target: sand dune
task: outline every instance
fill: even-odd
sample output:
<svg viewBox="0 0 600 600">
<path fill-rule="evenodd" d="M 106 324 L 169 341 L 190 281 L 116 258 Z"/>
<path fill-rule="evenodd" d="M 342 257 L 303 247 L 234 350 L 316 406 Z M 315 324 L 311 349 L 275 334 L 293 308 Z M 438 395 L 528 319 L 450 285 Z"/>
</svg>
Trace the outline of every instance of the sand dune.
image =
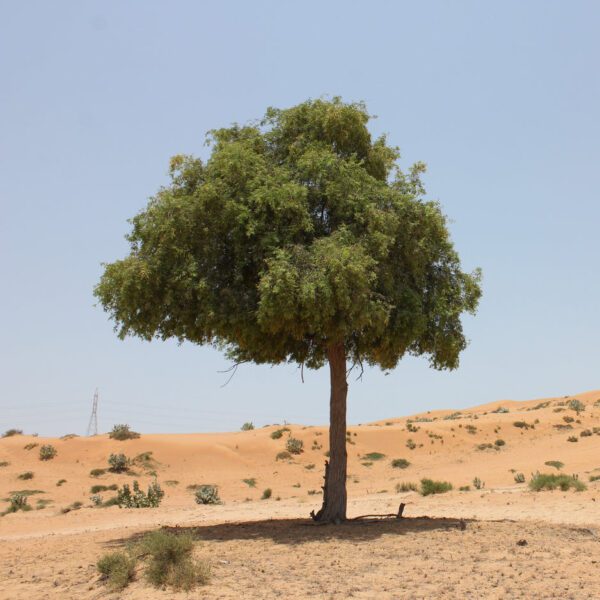
<svg viewBox="0 0 600 600">
<path fill-rule="evenodd" d="M 600 525 L 600 481 L 589 482 L 590 476 L 600 475 L 600 428 L 600 394 L 598 390 L 573 396 L 520 402 L 500 401 L 462 411 L 439 411 L 349 427 L 349 516 L 395 511 L 400 501 L 407 503 L 404 521 L 388 524 L 342 526 L 337 534 L 329 528 L 308 529 L 304 520 L 312 508 L 318 508 L 327 441 L 326 427 L 293 425 L 277 440 L 270 435 L 282 425 L 224 434 L 143 435 L 138 439 L 119 442 L 104 436 L 52 439 L 18 435 L 0 440 L 0 484 L 1 499 L 18 490 L 40 490 L 28 499 L 34 508 L 42 498 L 44 509 L 8 514 L 0 519 L 0 598 L 95 598 L 106 593 L 92 566 L 106 544 L 150 528 L 164 525 L 196 528 L 204 541 L 199 550 L 212 560 L 214 573 L 211 584 L 197 593 L 197 597 L 305 598 L 504 597 L 600 597 L 600 582 L 588 578 L 579 560 L 600 561 L 597 529 Z M 92 508 L 90 486 L 130 483 L 137 478 L 143 487 L 156 477 L 167 494 L 159 509 Z M 515 473 L 556 472 L 546 461 L 564 462 L 563 472 L 576 475 L 589 486 L 586 492 L 531 492 L 514 480 Z M 452 482 L 455 491 L 425 498 L 413 492 L 396 493 L 398 482 L 418 482 L 423 476 Z M 150 452 L 150 461 L 137 461 L 130 474 L 107 473 L 91 478 L 91 469 L 106 468 L 109 454 L 122 452 L 131 458 Z M 197 506 L 189 486 L 205 483 L 218 485 L 223 506 Z M 118 597 L 129 598 L 177 597 L 136 582 Z M 548 568 L 557 560 L 570 562 L 571 572 L 548 574 L 544 584 L 534 582 L 535 571 Z M 289 436 L 303 441 L 303 453 L 277 460 Z M 54 459 L 40 462 L 38 455 L 41 444 L 52 444 L 58 451 Z M 516 565 L 515 544 L 520 536 L 531 539 Z M 401 457 L 411 462 L 406 469 L 393 468 L 390 461 Z M 446 554 L 461 551 L 472 558 L 459 563 Z M 569 404 L 574 398 L 586 405 L 578 414 Z M 61 509 L 82 501 L 83 508 L 63 514 Z M 472 489 L 475 476 L 486 483 L 482 490 Z M 461 533 L 456 519 L 473 519 Z M 272 488 L 270 500 L 260 500 L 264 488 Z M 34 478 L 22 481 L 17 476 L 30 470 Z M 328 573 L 320 570 L 318 556 L 329 565 Z M 431 596 L 433 588 L 445 590 L 446 596 Z M 417 516 L 438 517 L 437 525 Z M 242 480 L 256 480 L 254 488 Z M 115 493 L 101 492 L 105 500 Z M 226 523 L 246 523 L 236 528 Z M 457 489 L 469 485 L 469 493 Z"/>
</svg>

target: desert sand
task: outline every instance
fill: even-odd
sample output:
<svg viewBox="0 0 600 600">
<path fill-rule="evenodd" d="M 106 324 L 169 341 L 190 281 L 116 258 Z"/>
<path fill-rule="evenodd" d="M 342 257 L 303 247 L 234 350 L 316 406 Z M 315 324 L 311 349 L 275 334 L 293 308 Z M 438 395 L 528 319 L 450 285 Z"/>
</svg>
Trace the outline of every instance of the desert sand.
<svg viewBox="0 0 600 600">
<path fill-rule="evenodd" d="M 37 510 L 8 514 L 0 519 L 0 599 L 143 598 L 324 598 L 600 598 L 600 480 L 588 481 L 600 472 L 600 428 L 600 392 L 594 391 L 567 397 L 524 401 L 501 401 L 460 411 L 437 411 L 349 427 L 349 517 L 396 512 L 401 501 L 406 504 L 403 520 L 356 521 L 337 526 L 317 526 L 308 517 L 311 508 L 318 509 L 327 441 L 327 427 L 286 424 L 290 431 L 277 440 L 270 435 L 284 424 L 235 433 L 174 435 L 142 435 L 138 440 L 116 441 L 106 435 L 53 439 L 19 435 L 0 439 L 0 486 L 0 499 L 20 490 L 34 490 L 28 501 Z M 94 567 L 99 556 L 158 526 L 192 531 L 199 541 L 195 554 L 212 565 L 211 583 L 188 594 L 150 588 L 141 576 L 122 592 L 109 593 Z M 95 508 L 90 501 L 90 486 L 131 483 L 136 478 L 144 488 L 155 475 L 166 493 L 161 507 L 152 509 Z M 586 492 L 529 491 L 526 483 L 516 483 L 514 474 L 523 473 L 527 480 L 536 472 L 576 474 L 588 487 Z M 109 454 L 122 452 L 131 458 L 151 451 L 151 460 L 132 467 L 133 473 L 90 476 L 91 469 L 106 468 Z M 452 482 L 452 492 L 424 497 L 415 492 L 396 492 L 397 483 L 418 482 L 424 477 Z M 196 505 L 190 485 L 217 484 L 223 504 L 215 506 Z M 288 435 L 303 441 L 305 451 L 288 459 L 275 459 L 285 448 Z M 48 443 L 58 449 L 56 458 L 39 461 L 39 446 Z M 411 462 L 406 469 L 393 468 L 390 461 L 401 457 Z M 568 406 L 573 398 L 585 404 L 585 410 L 577 413 Z M 563 462 L 561 472 L 544 464 L 548 461 Z M 272 498 L 261 500 L 265 488 L 272 488 Z M 18 475 L 31 470 L 33 479 L 21 480 Z M 475 476 L 485 484 L 480 490 L 473 487 Z M 76 501 L 84 507 L 62 512 Z M 254 488 L 242 480 L 256 479 Z M 105 500 L 116 492 L 101 492 Z"/>
</svg>

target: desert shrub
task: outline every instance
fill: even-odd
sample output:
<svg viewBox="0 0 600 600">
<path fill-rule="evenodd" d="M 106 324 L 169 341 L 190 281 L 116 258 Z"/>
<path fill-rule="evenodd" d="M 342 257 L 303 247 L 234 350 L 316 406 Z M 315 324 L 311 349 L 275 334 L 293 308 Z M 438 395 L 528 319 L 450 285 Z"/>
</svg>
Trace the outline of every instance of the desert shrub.
<svg viewBox="0 0 600 600">
<path fill-rule="evenodd" d="M 301 454 L 303 451 L 303 441 L 296 438 L 290 437 L 286 443 L 286 450 L 291 454 Z"/>
<path fill-rule="evenodd" d="M 514 474 L 514 481 L 517 483 L 524 483 L 525 481 L 525 477 L 523 473 L 522 473 L 519 472 Z"/>
<path fill-rule="evenodd" d="M 575 419 L 573 417 L 569 416 L 563 416 L 563 421 L 567 423 L 571 423 L 574 422 Z"/>
<path fill-rule="evenodd" d="M 129 425 L 125 424 L 118 424 L 113 426 L 113 429 L 109 433 L 109 438 L 117 440 L 122 441 L 140 438 L 140 434 L 130 429 Z"/>
<path fill-rule="evenodd" d="M 564 467 L 564 463 L 563 463 L 560 461 L 550 460 L 552 461 L 547 461 L 546 460 L 545 465 L 553 467 L 559 470 Z"/>
<path fill-rule="evenodd" d="M 28 495 L 24 493 L 17 492 L 12 494 L 9 498 L 9 505 L 5 512 L 6 513 L 13 513 L 19 511 L 27 511 L 32 510 L 31 506 L 28 503 Z"/>
<path fill-rule="evenodd" d="M 103 502 L 103 497 L 99 494 L 93 494 L 90 496 L 90 500 L 94 506 L 101 506 Z"/>
<path fill-rule="evenodd" d="M 271 488 L 266 488 L 263 492 L 261 498 L 263 500 L 271 498 L 272 494 L 272 492 Z"/>
<path fill-rule="evenodd" d="M 468 485 L 464 486 L 460 486 L 459 488 L 459 491 L 463 492 L 467 492 L 470 491 L 470 486 Z"/>
<path fill-rule="evenodd" d="M 497 447 L 501 447 L 506 445 L 506 442 L 502 439 L 497 439 L 494 443 L 495 446 Z"/>
<path fill-rule="evenodd" d="M 410 433 L 415 433 L 421 428 L 419 427 L 414 425 L 410 422 L 407 422 L 406 427 L 407 431 L 412 432 Z"/>
<path fill-rule="evenodd" d="M 93 477 L 98 477 L 105 474 L 106 473 L 106 469 L 96 468 L 97 469 L 92 469 L 90 472 L 90 476 Z"/>
<path fill-rule="evenodd" d="M 592 482 L 600 480 L 600 475 L 593 475 L 589 476 L 589 481 Z"/>
<path fill-rule="evenodd" d="M 379 452 L 371 452 L 366 454 L 362 457 L 364 461 L 365 460 L 376 461 L 383 459 L 386 455 Z"/>
<path fill-rule="evenodd" d="M 44 461 L 53 459 L 57 454 L 55 447 L 49 444 L 45 444 L 40 447 L 39 454 L 39 459 Z"/>
<path fill-rule="evenodd" d="M 500 448 L 490 443 L 481 443 L 476 446 L 477 450 L 482 451 L 494 449 L 497 450 Z"/>
<path fill-rule="evenodd" d="M 516 421 L 512 423 L 514 427 L 525 429 L 534 428 L 534 425 L 528 423 L 524 421 Z"/>
<path fill-rule="evenodd" d="M 530 411 L 534 410 L 538 410 L 546 408 L 550 405 L 550 402 L 548 401 L 544 401 L 546 402 L 542 402 L 533 407 L 528 408 L 527 410 Z"/>
<path fill-rule="evenodd" d="M 72 511 L 79 510 L 83 505 L 84 504 L 80 501 L 75 501 L 77 502 L 74 502 L 70 505 L 66 507 L 61 509 L 61 514 L 66 514 Z"/>
<path fill-rule="evenodd" d="M 397 483 L 395 488 L 397 493 L 399 493 L 413 491 L 417 492 L 418 490 L 418 486 L 416 483 L 412 482 L 400 482 L 402 483 Z"/>
<path fill-rule="evenodd" d="M 113 591 L 118 591 L 124 589 L 134 577 L 136 562 L 134 558 L 123 552 L 110 552 L 102 556 L 98 561 L 96 566 L 103 579 L 106 580 L 108 587 Z"/>
<path fill-rule="evenodd" d="M 204 562 L 194 560 L 192 556 L 193 544 L 193 537 L 188 534 L 177 535 L 164 531 L 155 531 L 146 535 L 135 549 L 137 553 L 148 558 L 149 562 L 145 570 L 145 576 L 148 582 L 157 587 L 169 586 L 177 590 L 191 591 L 197 584 L 206 584 L 210 576 L 209 566 Z"/>
<path fill-rule="evenodd" d="M 567 407 L 572 410 L 574 411 L 578 414 L 581 412 L 585 411 L 585 404 L 579 400 L 577 399 L 572 399 L 567 403 Z"/>
<path fill-rule="evenodd" d="M 312 463 L 304 466 L 305 469 L 308 470 L 313 470 L 315 468 L 315 464 L 312 464 Z"/>
<path fill-rule="evenodd" d="M 95 494 L 105 491 L 116 491 L 118 488 L 117 484 L 111 484 L 110 486 L 102 485 L 95 485 L 91 487 L 90 492 L 90 493 Z"/>
<path fill-rule="evenodd" d="M 21 480 L 29 480 L 33 479 L 34 475 L 34 473 L 30 471 L 26 472 L 25 472 L 18 475 L 17 478 Z"/>
<path fill-rule="evenodd" d="M 421 480 L 421 484 L 420 491 L 421 495 L 425 496 L 433 494 L 439 494 L 447 492 L 452 490 L 452 484 L 448 482 L 442 481 L 437 481 L 425 478 Z"/>
<path fill-rule="evenodd" d="M 416 444 L 412 439 L 408 439 L 406 443 L 406 447 L 410 449 L 410 450 L 414 450 L 416 448 Z"/>
<path fill-rule="evenodd" d="M 475 489 L 479 490 L 484 488 L 485 487 L 485 483 L 478 477 L 476 476 L 473 480 L 473 482 L 472 482 Z"/>
<path fill-rule="evenodd" d="M 205 505 L 207 504 L 214 505 L 222 503 L 220 499 L 218 491 L 218 487 L 214 485 L 205 484 L 197 486 L 195 493 L 195 499 L 196 503 Z"/>
<path fill-rule="evenodd" d="M 588 437 L 593 435 L 592 431 L 588 429 L 587 429 L 580 431 L 580 437 Z"/>
<path fill-rule="evenodd" d="M 71 433 L 72 434 L 67 434 L 60 437 L 61 440 L 66 441 L 79 437 L 77 434 Z"/>
<path fill-rule="evenodd" d="M 444 420 L 453 420 L 458 419 L 462 417 L 462 413 L 460 412 L 455 412 L 453 413 L 452 413 L 443 417 Z"/>
<path fill-rule="evenodd" d="M 549 474 L 535 473 L 529 483 L 530 489 L 534 491 L 553 490 L 558 488 L 563 491 L 567 491 L 572 488 L 576 491 L 582 491 L 586 489 L 586 486 L 575 477 L 562 474 Z"/>
<path fill-rule="evenodd" d="M 24 446 L 24 450 L 28 450 L 28 451 L 33 449 L 39 445 L 38 443 L 32 442 L 33 443 L 29 443 Z"/>
<path fill-rule="evenodd" d="M 287 451 L 281 451 L 276 455 L 276 459 L 277 461 L 282 460 L 287 460 L 292 458 L 291 454 Z"/>
<path fill-rule="evenodd" d="M 391 462 L 391 466 L 394 468 L 404 469 L 408 467 L 411 463 L 407 460 L 402 458 L 403 459 L 393 459 Z"/>
<path fill-rule="evenodd" d="M 118 496 L 114 496 L 102 502 L 102 507 L 118 506 L 119 505 L 119 501 Z"/>
<path fill-rule="evenodd" d="M 156 480 L 150 484 L 145 494 L 140 488 L 137 480 L 133 482 L 133 493 L 128 484 L 123 485 L 118 491 L 117 496 L 117 504 L 122 508 L 154 508 L 159 506 L 164 496 L 164 492 Z"/>
<path fill-rule="evenodd" d="M 255 478 L 248 478 L 242 480 L 245 484 L 252 488 L 256 487 L 256 483 L 257 483 Z"/>
<path fill-rule="evenodd" d="M 111 453 L 108 460 L 109 466 L 109 471 L 116 473 L 120 473 L 128 470 L 130 464 L 130 460 L 123 453 L 115 454 Z"/>
<path fill-rule="evenodd" d="M 476 434 L 477 430 L 477 427 L 473 425 L 469 424 L 468 423 L 465 427 L 466 431 L 470 434 Z"/>
<path fill-rule="evenodd" d="M 6 467 L 10 465 L 10 462 L 6 461 L 0 461 L 0 467 Z"/>
<path fill-rule="evenodd" d="M 24 431 L 17 429 L 8 429 L 8 430 L 3 433 L 5 434 L 2 434 L 2 438 L 12 437 L 13 436 L 18 435 L 22 435 Z"/>
<path fill-rule="evenodd" d="M 491 411 L 491 413 L 500 413 L 500 414 L 509 412 L 509 409 L 501 406 L 496 409 Z"/>
<path fill-rule="evenodd" d="M 270 437 L 275 440 L 279 439 L 283 436 L 284 432 L 289 432 L 290 430 L 289 428 L 285 427 L 273 431 L 272 433 L 271 431 Z"/>
<path fill-rule="evenodd" d="M 578 442 L 578 438 L 575 436 L 571 436 L 567 438 L 568 443 L 569 442 Z"/>
<path fill-rule="evenodd" d="M 241 430 L 243 431 L 247 431 L 254 430 L 255 428 L 252 422 L 246 422 L 242 425 Z"/>
</svg>

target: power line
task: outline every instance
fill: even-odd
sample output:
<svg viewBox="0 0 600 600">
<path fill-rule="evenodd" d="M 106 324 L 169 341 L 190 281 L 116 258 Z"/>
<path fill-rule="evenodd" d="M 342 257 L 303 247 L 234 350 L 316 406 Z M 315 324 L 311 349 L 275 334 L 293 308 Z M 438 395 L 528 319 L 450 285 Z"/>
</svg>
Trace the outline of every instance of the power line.
<svg viewBox="0 0 600 600">
<path fill-rule="evenodd" d="M 97 418 L 98 398 L 98 389 L 96 388 L 93 399 L 92 409 L 92 413 L 88 424 L 87 433 L 88 436 L 93 435 L 98 435 L 98 422 Z"/>
</svg>

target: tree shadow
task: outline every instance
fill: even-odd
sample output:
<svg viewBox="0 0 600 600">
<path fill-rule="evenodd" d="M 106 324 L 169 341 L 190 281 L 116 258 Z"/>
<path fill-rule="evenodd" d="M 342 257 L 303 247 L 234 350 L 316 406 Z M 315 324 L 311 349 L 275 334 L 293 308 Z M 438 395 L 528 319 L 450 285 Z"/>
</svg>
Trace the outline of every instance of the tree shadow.
<svg viewBox="0 0 600 600">
<path fill-rule="evenodd" d="M 373 540 L 385 535 L 404 535 L 410 533 L 426 533 L 437 530 L 464 530 L 472 520 L 449 518 L 414 517 L 414 518 L 369 519 L 345 522 L 339 525 L 325 525 L 316 523 L 309 519 L 274 519 L 255 521 L 234 522 L 184 527 L 176 526 L 172 527 L 164 526 L 162 530 L 177 534 L 192 534 L 197 541 L 217 541 L 224 542 L 231 541 L 270 540 L 275 544 L 296 545 L 314 542 L 341 541 L 363 542 Z M 107 541 L 105 545 L 111 547 L 119 546 L 139 540 L 146 532 L 141 532 L 131 536 Z"/>
</svg>

